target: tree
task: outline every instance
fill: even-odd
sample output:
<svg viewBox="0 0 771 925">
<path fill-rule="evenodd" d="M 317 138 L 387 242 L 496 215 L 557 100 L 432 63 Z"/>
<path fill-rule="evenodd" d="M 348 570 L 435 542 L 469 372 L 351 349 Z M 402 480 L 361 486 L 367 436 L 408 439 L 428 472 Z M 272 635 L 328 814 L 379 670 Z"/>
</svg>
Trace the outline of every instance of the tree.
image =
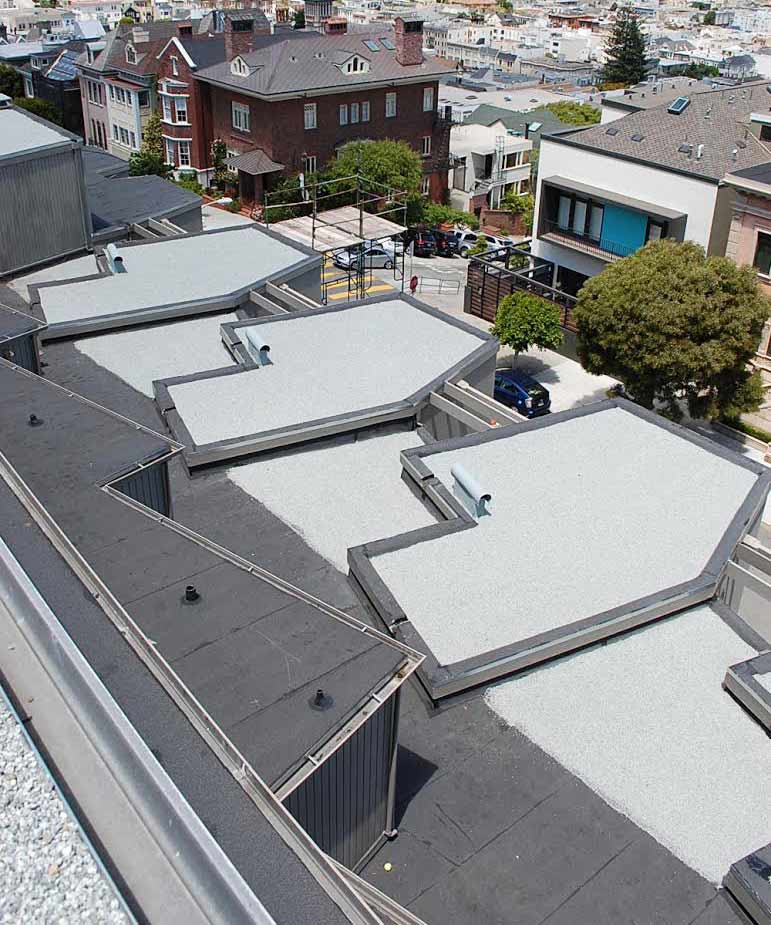
<svg viewBox="0 0 771 925">
<path fill-rule="evenodd" d="M 428 225 L 435 226 L 443 224 L 462 225 L 472 229 L 479 228 L 479 219 L 473 214 L 454 209 L 448 205 L 422 200 L 422 209 L 421 220 Z"/>
<path fill-rule="evenodd" d="M 484 253 L 488 250 L 489 244 L 487 238 L 484 234 L 480 234 L 474 244 L 469 250 L 467 256 L 471 258 L 478 256 Z"/>
<path fill-rule="evenodd" d="M 600 110 L 590 104 L 568 101 L 562 101 L 548 104 L 545 108 L 564 123 L 579 126 L 595 124 L 599 123 L 601 118 Z"/>
<path fill-rule="evenodd" d="M 371 181 L 373 193 L 387 193 L 386 186 L 419 197 L 423 173 L 421 157 L 409 145 L 401 141 L 384 140 L 380 141 L 352 141 L 339 150 L 339 157 L 328 165 L 323 177 L 326 181 L 359 174 Z"/>
<path fill-rule="evenodd" d="M 16 70 L 9 66 L 4 64 L 0 64 L 0 93 L 12 98 L 23 97 L 24 91 L 23 81 L 20 74 Z"/>
<path fill-rule="evenodd" d="M 685 400 L 692 417 L 718 417 L 729 411 L 751 410 L 755 396 L 747 366 L 756 349 L 769 309 L 752 268 L 739 267 L 726 257 L 706 256 L 700 244 L 663 240 L 649 243 L 634 254 L 611 265 L 582 286 L 574 312 L 579 336 L 579 358 L 589 372 L 609 375 L 621 380 L 635 401 L 648 408 L 663 403 L 665 414 L 677 420 L 682 416 L 680 401 Z"/>
<path fill-rule="evenodd" d="M 614 25 L 605 47 L 606 62 L 602 70 L 602 78 L 605 83 L 621 83 L 625 86 L 638 83 L 645 78 L 648 68 L 646 49 L 646 40 L 641 31 L 637 17 L 630 9 L 625 7 L 618 11 Z"/>
<path fill-rule="evenodd" d="M 298 30 L 306 28 L 306 23 L 304 10 L 299 10 L 294 13 L 293 24 L 293 29 Z"/>
<path fill-rule="evenodd" d="M 719 76 L 719 69 L 715 66 L 691 62 L 682 70 L 682 75 L 689 78 L 700 80 L 705 77 L 715 77 Z"/>
<path fill-rule="evenodd" d="M 118 20 L 118 25 L 127 25 L 132 26 L 136 24 L 135 20 L 130 16 L 123 16 Z"/>
<path fill-rule="evenodd" d="M 703 25 L 714 25 L 716 18 L 716 14 L 714 10 L 709 10 L 705 15 L 703 19 Z"/>
<path fill-rule="evenodd" d="M 519 194 L 509 193 L 504 197 L 503 204 L 504 208 L 508 209 L 513 215 L 520 215 L 524 226 L 527 232 L 531 232 L 533 227 L 534 197 L 532 193 Z"/>
<path fill-rule="evenodd" d="M 517 354 L 528 350 L 533 346 L 545 349 L 554 349 L 561 345 L 563 338 L 560 310 L 555 304 L 532 294 L 518 291 L 501 300 L 491 332 L 502 344 L 510 347 Z"/>
<path fill-rule="evenodd" d="M 166 162 L 161 120 L 157 113 L 153 113 L 145 125 L 144 136 L 140 150 L 132 154 L 129 159 L 129 172 L 130 176 L 154 175 L 167 177 L 172 169 Z"/>
<path fill-rule="evenodd" d="M 62 126 L 63 122 L 62 115 L 59 109 L 46 100 L 35 98 L 18 97 L 14 99 L 14 105 L 52 123 Z"/>
</svg>

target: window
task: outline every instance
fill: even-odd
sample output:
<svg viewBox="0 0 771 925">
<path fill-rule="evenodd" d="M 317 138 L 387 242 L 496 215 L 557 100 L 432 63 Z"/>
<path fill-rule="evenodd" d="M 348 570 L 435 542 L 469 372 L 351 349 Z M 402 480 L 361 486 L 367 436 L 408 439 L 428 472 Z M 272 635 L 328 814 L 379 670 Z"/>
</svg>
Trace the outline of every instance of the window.
<svg viewBox="0 0 771 925">
<path fill-rule="evenodd" d="M 146 89 L 138 92 L 137 96 L 138 102 L 139 107 L 147 107 L 149 104 L 149 93 Z"/>
<path fill-rule="evenodd" d="M 304 175 L 317 173 L 317 157 L 314 155 L 303 155 L 302 162 Z"/>
<path fill-rule="evenodd" d="M 345 65 L 345 72 L 349 74 L 354 73 L 363 73 L 369 71 L 369 62 L 366 60 L 354 55 Z"/>
<path fill-rule="evenodd" d="M 129 132 L 130 142 L 130 147 L 133 149 L 137 149 L 136 138 L 136 136 L 134 132 Z"/>
<path fill-rule="evenodd" d="M 587 209 L 587 202 L 580 200 L 576 200 L 574 206 L 572 229 L 577 235 L 583 235 L 586 221 Z"/>
<path fill-rule="evenodd" d="M 423 108 L 424 112 L 428 112 L 433 111 L 434 106 L 433 103 L 433 88 L 424 88 L 423 95 Z"/>
<path fill-rule="evenodd" d="M 129 146 L 130 142 L 129 134 L 128 130 L 123 127 L 119 127 L 120 141 L 124 146 Z"/>
<path fill-rule="evenodd" d="M 351 103 L 350 108 L 350 122 L 353 124 L 358 123 L 360 118 L 360 114 L 359 103 Z"/>
<path fill-rule="evenodd" d="M 231 73 L 237 76 L 249 76 L 249 68 L 245 61 L 238 55 L 231 64 Z"/>
<path fill-rule="evenodd" d="M 24 79 L 24 89 L 25 97 L 30 98 L 34 98 L 34 88 L 32 78 L 25 76 Z"/>
<path fill-rule="evenodd" d="M 424 136 L 421 141 L 421 152 L 424 157 L 430 156 L 431 152 L 431 136 Z"/>
<path fill-rule="evenodd" d="M 174 151 L 174 146 L 172 141 L 168 139 L 164 139 L 165 155 L 166 163 L 173 166 L 175 164 Z"/>
<path fill-rule="evenodd" d="M 240 103 L 232 102 L 232 126 L 239 131 L 250 133 L 250 111 L 248 106 Z"/>
<path fill-rule="evenodd" d="M 596 241 L 600 241 L 604 211 L 604 207 L 597 205 L 592 205 L 590 214 L 588 234 L 591 239 Z"/>
<path fill-rule="evenodd" d="M 163 120 L 170 123 L 173 121 L 171 100 L 167 97 L 163 95 L 162 100 L 163 116 Z"/>
<path fill-rule="evenodd" d="M 361 103 L 361 122 L 369 122 L 370 118 L 370 105 L 369 101 L 365 101 Z"/>
<path fill-rule="evenodd" d="M 115 90 L 113 86 L 114 85 L 109 85 L 109 95 L 111 100 L 115 100 Z"/>
<path fill-rule="evenodd" d="M 421 183 L 421 193 L 425 196 L 429 195 L 430 191 L 430 176 L 423 176 Z"/>
<path fill-rule="evenodd" d="M 753 263 L 758 272 L 766 276 L 771 275 L 771 235 L 763 232 L 758 232 L 757 242 L 755 256 Z"/>
<path fill-rule="evenodd" d="M 339 125 L 343 126 L 348 124 L 348 104 L 341 104 L 339 107 Z"/>
<path fill-rule="evenodd" d="M 178 157 L 180 166 L 190 166 L 190 141 L 179 141 L 177 144 Z"/>
<path fill-rule="evenodd" d="M 506 155 L 504 165 L 505 170 L 520 166 L 522 162 L 522 152 L 511 152 Z"/>
<path fill-rule="evenodd" d="M 307 130 L 317 128 L 317 105 L 314 103 L 304 105 L 304 128 Z"/>
<path fill-rule="evenodd" d="M 125 52 L 126 62 L 133 65 L 137 64 L 137 58 L 136 51 L 131 43 L 127 44 Z"/>
<path fill-rule="evenodd" d="M 117 125 L 113 125 L 113 137 L 115 141 L 119 141 L 119 133 Z"/>
<path fill-rule="evenodd" d="M 90 144 L 94 144 L 96 139 L 97 132 L 96 131 L 96 124 L 94 119 L 90 119 L 90 125 L 91 131 L 89 141 Z"/>
<path fill-rule="evenodd" d="M 179 76 L 178 56 L 170 56 L 171 69 L 173 76 Z"/>
<path fill-rule="evenodd" d="M 184 97 L 175 99 L 176 122 L 181 123 L 187 123 L 188 119 L 187 110 L 187 101 Z"/>
<path fill-rule="evenodd" d="M 394 92 L 387 92 L 385 98 L 385 114 L 386 118 L 396 117 L 397 112 L 397 94 Z"/>
<path fill-rule="evenodd" d="M 649 219 L 646 241 L 655 241 L 659 240 L 665 236 L 665 228 L 663 224 Z"/>
</svg>

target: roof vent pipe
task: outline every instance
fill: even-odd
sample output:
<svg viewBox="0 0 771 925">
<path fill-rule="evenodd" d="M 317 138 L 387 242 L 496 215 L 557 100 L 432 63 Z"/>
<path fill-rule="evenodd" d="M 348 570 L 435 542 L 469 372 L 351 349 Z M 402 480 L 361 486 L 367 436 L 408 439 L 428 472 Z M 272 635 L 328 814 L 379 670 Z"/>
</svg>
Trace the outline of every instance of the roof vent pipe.
<svg viewBox="0 0 771 925">
<path fill-rule="evenodd" d="M 700 144 L 697 146 L 696 153 L 696 159 L 699 160 L 702 158 L 704 150 L 704 144 Z"/>
<path fill-rule="evenodd" d="M 471 515 L 478 518 L 491 513 L 486 507 L 491 501 L 491 493 L 484 490 L 472 475 L 460 464 L 452 464 L 451 471 L 454 479 L 453 488 L 455 494 Z"/>
<path fill-rule="evenodd" d="M 111 271 L 115 274 L 126 272 L 123 259 L 118 249 L 114 243 L 111 243 L 106 246 L 105 251 Z"/>
</svg>

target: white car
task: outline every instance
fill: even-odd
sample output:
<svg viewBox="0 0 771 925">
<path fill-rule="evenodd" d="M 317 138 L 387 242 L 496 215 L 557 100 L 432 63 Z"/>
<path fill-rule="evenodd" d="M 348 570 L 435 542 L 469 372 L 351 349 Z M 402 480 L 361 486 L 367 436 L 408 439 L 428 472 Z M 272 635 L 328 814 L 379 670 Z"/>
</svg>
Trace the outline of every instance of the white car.
<svg viewBox="0 0 771 925">
<path fill-rule="evenodd" d="M 482 234 L 487 239 L 488 250 L 514 245 L 510 239 L 502 238 L 490 234 L 466 230 L 460 231 L 456 230 L 455 234 L 455 238 L 457 242 L 457 252 L 462 258 L 467 258 L 470 251 L 476 244 Z"/>
</svg>

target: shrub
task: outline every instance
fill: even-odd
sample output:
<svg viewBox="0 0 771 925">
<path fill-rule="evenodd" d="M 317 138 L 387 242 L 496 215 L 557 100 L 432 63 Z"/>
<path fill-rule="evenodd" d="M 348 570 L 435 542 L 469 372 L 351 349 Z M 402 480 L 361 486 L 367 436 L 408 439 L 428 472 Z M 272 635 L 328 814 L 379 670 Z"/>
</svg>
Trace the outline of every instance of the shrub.
<svg viewBox="0 0 771 925">
<path fill-rule="evenodd" d="M 546 349 L 553 349 L 561 345 L 563 338 L 560 310 L 556 305 L 537 296 L 524 292 L 516 292 L 500 301 L 491 333 L 503 344 L 510 347 L 517 354 L 528 350 L 533 346 Z"/>
</svg>

